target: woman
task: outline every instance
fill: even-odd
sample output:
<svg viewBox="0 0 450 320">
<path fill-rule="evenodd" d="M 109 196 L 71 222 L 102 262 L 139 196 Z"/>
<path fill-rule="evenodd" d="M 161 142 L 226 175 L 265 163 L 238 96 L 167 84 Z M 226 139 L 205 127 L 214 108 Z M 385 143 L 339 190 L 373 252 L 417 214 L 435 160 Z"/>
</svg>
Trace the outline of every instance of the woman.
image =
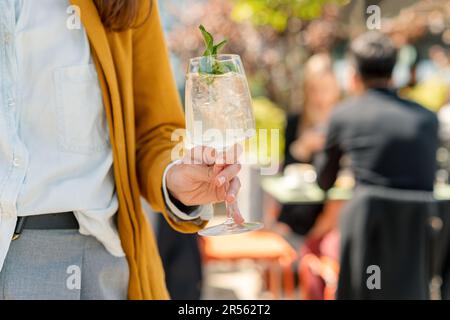
<svg viewBox="0 0 450 320">
<path fill-rule="evenodd" d="M 6 0 L 0 2 L 0 33 L 2 37 L 0 59 L 0 203 L 0 299 L 168 299 L 161 263 L 152 233 L 141 209 L 140 196 L 145 197 L 156 211 L 162 212 L 172 227 L 182 232 L 197 232 L 211 216 L 211 203 L 221 201 L 233 202 L 239 189 L 238 164 L 214 165 L 218 156 L 209 150 L 198 159 L 194 152 L 191 161 L 171 162 L 171 151 L 175 144 L 170 139 L 173 130 L 183 127 L 184 120 L 171 72 L 158 14 L 157 1 L 143 0 Z"/>
<path fill-rule="evenodd" d="M 304 101 L 301 113 L 289 116 L 286 131 L 286 143 L 285 166 L 294 163 L 311 163 L 315 154 L 323 148 L 324 140 L 324 132 L 328 118 L 333 107 L 339 100 L 340 96 L 340 92 L 338 84 L 332 68 L 332 62 L 330 58 L 327 54 L 322 53 L 314 55 L 310 58 L 305 65 L 303 90 L 304 92 Z"/>
<path fill-rule="evenodd" d="M 304 101 L 301 113 L 290 115 L 287 121 L 286 133 L 285 166 L 297 163 L 313 164 L 315 155 L 323 149 L 325 141 L 325 131 L 330 113 L 339 100 L 340 92 L 338 84 L 332 68 L 332 61 L 329 55 L 322 53 L 311 56 L 305 65 L 303 91 L 304 89 Z M 300 249 L 299 260 L 299 276 L 303 299 L 325 299 L 325 284 L 321 276 L 315 273 L 324 261 L 334 261 L 337 252 L 336 245 L 338 243 L 335 232 L 329 232 L 334 229 L 336 217 L 332 210 L 327 210 L 318 218 L 324 210 L 324 204 L 311 204 L 307 205 L 283 205 L 279 220 L 287 224 L 295 232 L 301 235 L 307 235 Z M 327 276 L 333 276 L 332 272 Z M 331 267 L 334 263 L 326 267 Z"/>
<path fill-rule="evenodd" d="M 285 134 L 286 138 L 285 158 L 284 167 L 291 164 L 300 163 L 312 164 L 314 156 L 323 148 L 325 137 L 324 135 L 328 118 L 332 109 L 339 99 L 340 95 L 338 84 L 333 71 L 331 58 L 326 53 L 320 53 L 310 57 L 305 65 L 303 90 L 304 92 L 304 101 L 301 113 L 295 114 L 288 116 Z M 283 205 L 279 220 L 289 225 L 294 232 L 303 235 L 309 231 L 322 209 L 322 205 L 310 205 L 306 206 L 290 205 Z"/>
</svg>

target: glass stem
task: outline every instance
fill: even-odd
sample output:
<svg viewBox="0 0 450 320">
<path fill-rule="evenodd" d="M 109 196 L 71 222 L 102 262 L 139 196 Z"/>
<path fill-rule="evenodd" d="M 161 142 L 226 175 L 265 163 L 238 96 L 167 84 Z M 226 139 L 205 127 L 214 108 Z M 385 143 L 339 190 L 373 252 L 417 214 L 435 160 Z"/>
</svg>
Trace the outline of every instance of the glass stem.
<svg viewBox="0 0 450 320">
<path fill-rule="evenodd" d="M 235 224 L 233 212 L 234 208 L 233 204 L 229 204 L 225 201 L 226 210 L 226 214 L 227 218 L 225 222 L 223 223 L 226 225 L 233 225 Z"/>
</svg>

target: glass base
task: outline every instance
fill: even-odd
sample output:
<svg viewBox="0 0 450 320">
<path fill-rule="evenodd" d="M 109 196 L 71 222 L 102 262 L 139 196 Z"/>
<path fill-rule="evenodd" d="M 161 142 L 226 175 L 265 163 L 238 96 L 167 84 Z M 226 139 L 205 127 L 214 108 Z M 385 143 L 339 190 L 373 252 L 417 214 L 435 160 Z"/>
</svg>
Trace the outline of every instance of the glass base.
<svg viewBox="0 0 450 320">
<path fill-rule="evenodd" d="M 263 223 L 257 222 L 246 222 L 241 225 L 234 223 L 224 223 L 214 226 L 206 228 L 198 232 L 199 235 L 204 236 L 219 236 L 228 235 L 239 234 L 247 232 L 254 231 L 261 229 L 264 227 Z"/>
</svg>

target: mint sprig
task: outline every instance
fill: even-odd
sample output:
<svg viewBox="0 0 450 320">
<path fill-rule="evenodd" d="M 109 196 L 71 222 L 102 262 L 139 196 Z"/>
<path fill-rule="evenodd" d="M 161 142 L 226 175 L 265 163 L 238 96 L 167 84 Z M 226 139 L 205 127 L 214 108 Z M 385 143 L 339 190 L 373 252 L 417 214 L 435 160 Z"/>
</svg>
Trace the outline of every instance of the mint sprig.
<svg viewBox="0 0 450 320">
<path fill-rule="evenodd" d="M 199 28 L 203 36 L 206 48 L 203 54 L 204 57 L 209 57 L 206 59 L 201 59 L 199 71 L 200 73 L 214 75 L 221 75 L 230 72 L 235 71 L 235 68 L 233 64 L 229 62 L 221 61 L 217 60 L 216 57 L 227 42 L 227 38 L 223 40 L 217 44 L 214 44 L 214 39 L 211 33 L 208 32 L 203 25 L 200 25 Z"/>
<path fill-rule="evenodd" d="M 203 25 L 200 25 L 199 28 L 203 36 L 206 47 L 205 52 L 204 50 L 203 56 L 213 56 L 218 54 L 218 53 L 224 46 L 227 42 L 227 40 L 225 39 L 219 43 L 215 45 L 213 36 L 207 31 Z"/>
</svg>

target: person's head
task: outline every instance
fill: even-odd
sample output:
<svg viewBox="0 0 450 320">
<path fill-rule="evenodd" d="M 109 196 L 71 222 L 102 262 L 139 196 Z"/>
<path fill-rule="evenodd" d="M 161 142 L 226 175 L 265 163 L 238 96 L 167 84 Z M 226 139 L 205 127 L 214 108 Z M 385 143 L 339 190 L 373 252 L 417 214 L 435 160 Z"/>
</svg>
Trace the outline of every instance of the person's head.
<svg viewBox="0 0 450 320">
<path fill-rule="evenodd" d="M 333 71 L 332 60 L 328 54 L 324 53 L 320 53 L 314 55 L 309 58 L 305 65 L 304 72 L 304 79 L 303 86 L 304 98 L 303 111 L 305 120 L 313 124 L 326 120 L 327 117 L 332 108 L 338 101 L 340 97 L 340 91 L 337 80 Z"/>
<path fill-rule="evenodd" d="M 348 54 L 352 69 L 349 76 L 349 90 L 354 93 L 360 93 L 364 91 L 368 88 L 381 87 L 387 87 L 391 86 L 392 73 L 396 63 L 397 51 L 391 39 L 379 32 L 371 31 L 361 35 L 352 41 L 350 45 Z"/>
<path fill-rule="evenodd" d="M 111 31 L 122 31 L 139 26 L 143 22 L 148 18 L 152 5 L 152 0 L 94 0 L 97 10 L 105 28 Z"/>
</svg>

